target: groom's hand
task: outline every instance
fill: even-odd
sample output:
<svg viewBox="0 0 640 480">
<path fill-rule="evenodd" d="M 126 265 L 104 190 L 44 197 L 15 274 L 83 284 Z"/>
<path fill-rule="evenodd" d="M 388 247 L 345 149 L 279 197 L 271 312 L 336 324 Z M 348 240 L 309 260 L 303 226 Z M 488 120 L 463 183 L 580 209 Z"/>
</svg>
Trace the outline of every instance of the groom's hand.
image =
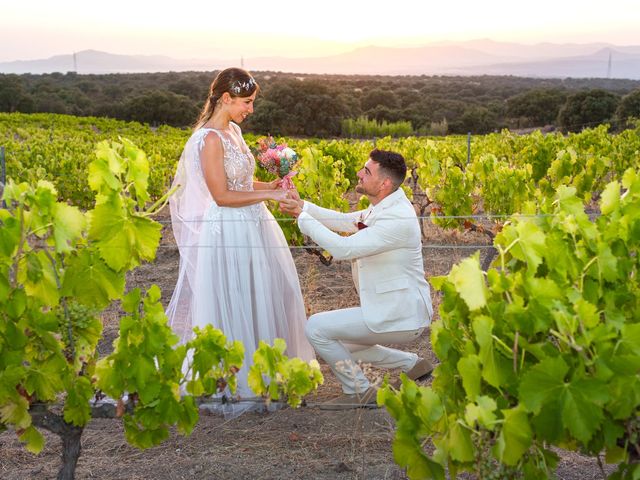
<svg viewBox="0 0 640 480">
<path fill-rule="evenodd" d="M 301 200 L 301 198 L 297 189 L 293 188 L 294 189 L 289 189 L 287 192 L 287 196 L 292 199 L 299 201 L 301 205 L 303 204 Z"/>
<path fill-rule="evenodd" d="M 286 198 L 280 201 L 279 207 L 282 212 L 286 214 L 291 215 L 297 218 L 301 212 L 304 204 L 302 200 L 300 200 L 298 195 L 298 199 L 294 198 Z"/>
</svg>

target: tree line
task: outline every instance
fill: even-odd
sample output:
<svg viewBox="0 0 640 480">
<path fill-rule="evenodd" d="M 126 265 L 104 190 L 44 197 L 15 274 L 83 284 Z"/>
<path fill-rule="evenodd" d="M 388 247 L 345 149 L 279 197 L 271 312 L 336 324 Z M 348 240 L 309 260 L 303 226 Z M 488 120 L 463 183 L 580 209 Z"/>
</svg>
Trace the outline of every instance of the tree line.
<svg viewBox="0 0 640 480">
<path fill-rule="evenodd" d="M 468 132 L 482 134 L 506 128 L 519 129 L 547 127 L 573 131 L 603 123 L 610 123 L 616 128 L 623 128 L 630 117 L 640 118 L 640 81 L 619 79 L 540 79 L 506 76 L 399 76 L 290 74 L 279 72 L 252 72 L 261 87 L 254 114 L 243 127 L 248 132 L 293 136 L 328 137 L 353 135 L 354 127 L 349 121 L 357 119 L 389 125 L 401 123 L 401 128 L 389 129 L 404 134 L 427 135 Z M 217 72 L 184 72 L 84 75 L 74 73 L 28 74 L 0 74 L 0 112 L 38 112 L 105 117 L 142 122 L 154 125 L 166 124 L 186 128 L 193 124 L 208 92 L 209 85 Z"/>
</svg>

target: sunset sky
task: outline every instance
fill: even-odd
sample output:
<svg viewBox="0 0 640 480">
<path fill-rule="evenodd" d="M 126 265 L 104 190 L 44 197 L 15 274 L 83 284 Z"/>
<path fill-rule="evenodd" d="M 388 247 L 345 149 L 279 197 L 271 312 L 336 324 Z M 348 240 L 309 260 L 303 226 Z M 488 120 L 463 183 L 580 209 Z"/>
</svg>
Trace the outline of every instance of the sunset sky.
<svg viewBox="0 0 640 480">
<path fill-rule="evenodd" d="M 527 3 L 500 0 L 439 2 L 399 0 L 389 1 L 349 2 L 345 0 L 325 0 L 321 2 L 236 0 L 227 2 L 194 0 L 166 2 L 112 0 L 100 3 L 83 0 L 49 0 L 3 1 L 0 20 L 0 61 L 29 60 L 92 49 L 121 54 L 158 54 L 181 58 L 227 58 L 277 55 L 303 57 L 340 53 L 358 46 L 372 45 L 389 46 L 413 46 L 442 41 L 456 41 L 482 38 L 531 44 L 543 42 L 579 43 L 606 42 L 618 45 L 640 45 L 640 5 L 637 0 L 577 1 L 539 0 Z"/>
</svg>

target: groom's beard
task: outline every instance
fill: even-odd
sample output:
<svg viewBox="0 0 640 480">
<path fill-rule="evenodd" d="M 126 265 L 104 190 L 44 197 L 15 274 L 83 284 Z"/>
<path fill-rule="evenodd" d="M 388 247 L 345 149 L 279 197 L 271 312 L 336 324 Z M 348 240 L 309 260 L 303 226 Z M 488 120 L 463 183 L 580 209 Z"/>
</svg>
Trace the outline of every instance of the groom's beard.
<svg viewBox="0 0 640 480">
<path fill-rule="evenodd" d="M 355 189 L 356 193 L 357 193 L 369 196 L 371 193 L 369 190 L 363 183 L 359 182 L 357 183 L 356 184 Z"/>
<path fill-rule="evenodd" d="M 357 183 L 355 187 L 355 191 L 360 194 L 365 195 L 368 197 L 372 196 L 376 196 L 374 191 L 373 193 L 370 185 L 368 189 L 364 184 L 360 183 Z"/>
</svg>

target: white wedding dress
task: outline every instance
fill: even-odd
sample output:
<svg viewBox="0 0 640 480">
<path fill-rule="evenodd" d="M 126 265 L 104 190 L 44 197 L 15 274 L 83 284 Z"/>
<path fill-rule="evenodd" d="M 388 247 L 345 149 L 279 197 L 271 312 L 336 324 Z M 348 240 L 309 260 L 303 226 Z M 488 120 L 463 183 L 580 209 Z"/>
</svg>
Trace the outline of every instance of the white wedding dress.
<svg viewBox="0 0 640 480">
<path fill-rule="evenodd" d="M 218 130 L 203 128 L 194 132 L 187 142 L 179 162 L 174 185 L 182 185 L 170 200 L 173 231 L 180 253 L 179 277 L 167 311 L 170 324 L 183 342 L 191 338 L 193 327 L 211 324 L 222 331 L 230 341 L 239 340 L 245 345 L 245 361 L 238 375 L 238 386 L 234 403 L 222 403 L 221 410 L 229 417 L 241 413 L 252 407 L 245 402 L 244 406 L 240 400 L 256 396 L 247 385 L 248 370 L 259 341 L 263 340 L 272 345 L 275 338 L 283 338 L 287 345 L 287 355 L 308 361 L 314 358 L 314 352 L 304 335 L 306 316 L 296 268 L 282 230 L 263 202 L 243 207 L 222 207 L 217 205 L 209 193 L 202 173 L 200 155 L 207 134 L 217 134 L 222 141 L 228 190 L 253 191 L 254 158 L 243 139 L 240 148 L 226 134 Z M 240 128 L 236 124 L 230 124 L 241 140 Z"/>
</svg>

